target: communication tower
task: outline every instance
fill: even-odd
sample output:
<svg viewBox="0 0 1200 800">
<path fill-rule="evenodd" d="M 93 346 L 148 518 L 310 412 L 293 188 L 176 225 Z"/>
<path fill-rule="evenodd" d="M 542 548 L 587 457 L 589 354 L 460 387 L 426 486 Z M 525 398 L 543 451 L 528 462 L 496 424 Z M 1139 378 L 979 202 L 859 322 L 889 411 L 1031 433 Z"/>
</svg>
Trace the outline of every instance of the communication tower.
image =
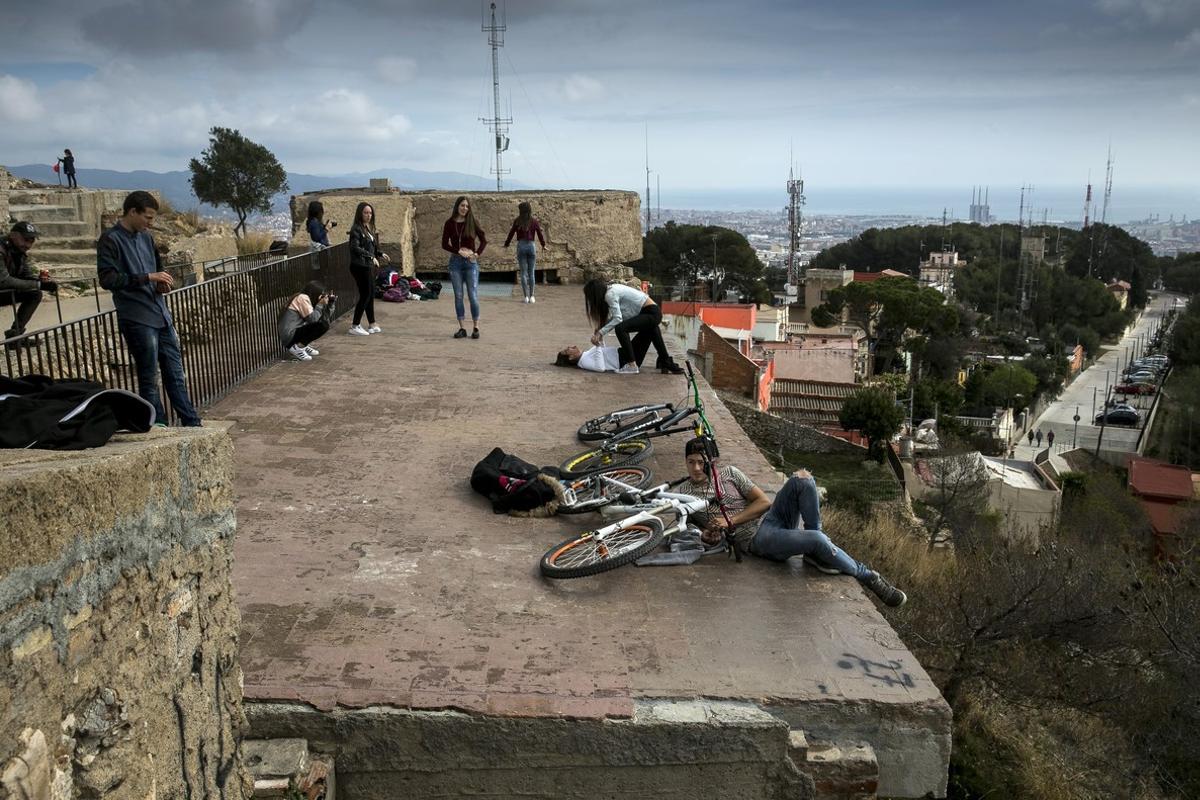
<svg viewBox="0 0 1200 800">
<path fill-rule="evenodd" d="M 800 261 L 799 241 L 802 225 L 802 209 L 806 202 L 803 178 L 794 178 L 794 167 L 789 172 L 789 178 L 787 182 L 787 190 L 789 197 L 789 206 L 785 209 L 788 213 L 789 233 L 788 283 L 793 286 L 799 286 L 804 276 Z"/>
<path fill-rule="evenodd" d="M 506 14 L 502 8 L 500 23 L 497 22 L 497 2 L 490 2 L 490 25 L 485 17 L 480 30 L 489 34 L 488 41 L 492 51 L 493 93 L 493 117 L 479 119 L 484 124 L 492 128 L 495 144 L 495 162 L 493 171 L 496 176 L 496 191 L 502 191 L 502 175 L 512 172 L 502 168 L 502 154 L 509 148 L 508 126 L 512 124 L 512 117 L 502 117 L 500 107 L 498 51 L 504 44 L 504 38 Z"/>
</svg>

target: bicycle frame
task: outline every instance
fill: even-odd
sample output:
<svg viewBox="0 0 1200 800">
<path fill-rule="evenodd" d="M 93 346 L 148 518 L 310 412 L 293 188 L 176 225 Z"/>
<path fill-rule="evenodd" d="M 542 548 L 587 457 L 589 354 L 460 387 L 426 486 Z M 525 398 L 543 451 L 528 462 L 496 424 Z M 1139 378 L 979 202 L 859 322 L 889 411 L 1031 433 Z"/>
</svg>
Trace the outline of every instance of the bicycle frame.
<svg viewBox="0 0 1200 800">
<path fill-rule="evenodd" d="M 663 533 L 667 538 L 686 528 L 688 515 L 705 511 L 708 505 L 707 500 L 690 495 L 665 491 L 669 484 L 663 484 L 642 494 L 655 493 L 654 500 L 629 506 L 611 506 L 601 510 L 602 515 L 608 518 L 620 513 L 627 515 L 606 526 L 593 530 L 593 536 L 602 542 L 605 536 L 627 527 L 636 525 L 651 519 L 660 519 L 661 515 L 669 511 L 675 514 L 675 522 L 665 527 Z M 632 509 L 635 513 L 629 514 Z"/>
<path fill-rule="evenodd" d="M 598 481 L 607 488 L 616 490 L 618 494 L 627 492 L 635 494 L 639 494 L 644 491 L 604 474 L 590 476 L 589 480 Z M 568 484 L 577 481 L 566 479 L 560 479 L 564 492 L 564 504 L 568 506 L 575 506 L 580 504 L 575 492 Z"/>
</svg>

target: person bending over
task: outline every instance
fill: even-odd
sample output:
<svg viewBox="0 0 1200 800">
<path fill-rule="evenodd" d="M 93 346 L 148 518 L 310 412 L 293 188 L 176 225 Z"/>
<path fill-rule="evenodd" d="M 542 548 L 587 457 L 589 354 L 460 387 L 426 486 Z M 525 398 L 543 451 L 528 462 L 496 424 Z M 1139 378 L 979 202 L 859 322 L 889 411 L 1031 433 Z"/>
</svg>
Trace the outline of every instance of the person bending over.
<svg viewBox="0 0 1200 800">
<path fill-rule="evenodd" d="M 715 465 L 729 522 L 714 504 L 709 512 L 695 515 L 694 521 L 702 531 L 702 540 L 709 545 L 716 544 L 732 525 L 731 536 L 741 548 L 757 556 L 775 561 L 784 561 L 793 556 L 802 556 L 823 572 L 850 575 L 879 597 L 886 606 L 899 607 L 906 602 L 907 596 L 868 566 L 856 560 L 835 545 L 821 529 L 820 502 L 815 480 L 807 470 L 799 470 L 785 482 L 773 501 L 737 467 Z M 688 478 L 677 491 L 714 501 L 716 493 L 706 467 L 708 439 L 696 438 L 684 445 Z"/>
<path fill-rule="evenodd" d="M 293 297 L 280 315 L 278 325 L 278 330 L 281 344 L 293 358 L 302 361 L 309 361 L 320 352 L 310 344 L 325 334 L 330 327 L 326 311 L 334 296 L 327 292 L 321 283 L 314 281 L 307 284 L 302 292 Z"/>
<path fill-rule="evenodd" d="M 684 370 L 675 363 L 666 348 L 661 331 L 662 313 L 658 305 L 645 293 L 619 283 L 610 283 L 598 278 L 587 281 L 583 288 L 587 316 L 596 328 L 590 342 L 599 347 L 606 333 L 615 333 L 619 343 L 621 367 L 617 371 L 626 374 L 637 373 L 651 342 L 659 356 L 655 367 L 664 373 L 681 374 Z M 635 334 L 631 342 L 630 332 Z"/>
</svg>

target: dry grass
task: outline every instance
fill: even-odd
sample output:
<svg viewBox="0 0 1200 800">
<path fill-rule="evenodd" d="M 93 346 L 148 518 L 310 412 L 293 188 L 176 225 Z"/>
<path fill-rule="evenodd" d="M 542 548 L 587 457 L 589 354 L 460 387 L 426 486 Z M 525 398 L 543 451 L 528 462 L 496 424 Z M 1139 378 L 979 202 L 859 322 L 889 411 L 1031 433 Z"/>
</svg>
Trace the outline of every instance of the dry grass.
<svg viewBox="0 0 1200 800">
<path fill-rule="evenodd" d="M 271 232 L 248 230 L 237 241 L 237 247 L 239 255 L 245 255 L 259 253 L 267 251 L 271 243 L 275 237 Z"/>
</svg>

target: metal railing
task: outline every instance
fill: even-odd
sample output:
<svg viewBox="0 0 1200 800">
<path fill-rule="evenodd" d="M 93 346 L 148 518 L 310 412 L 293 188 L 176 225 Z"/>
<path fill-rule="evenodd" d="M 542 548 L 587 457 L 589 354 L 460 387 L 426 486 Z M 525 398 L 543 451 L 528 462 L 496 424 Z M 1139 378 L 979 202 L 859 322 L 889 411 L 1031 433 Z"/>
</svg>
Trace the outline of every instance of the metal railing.
<svg viewBox="0 0 1200 800">
<path fill-rule="evenodd" d="M 239 385 L 279 360 L 283 352 L 278 336 L 278 318 L 284 307 L 309 281 L 318 280 L 339 297 L 335 317 L 350 309 L 357 291 L 349 271 L 349 245 L 343 244 L 315 253 L 307 253 L 198 283 L 169 293 L 165 298 L 179 337 L 190 400 L 199 408 L 212 405 Z M 137 392 L 137 378 L 133 359 L 120 333 L 116 311 L 105 311 L 0 342 L 0 375 L 15 377 L 32 374 L 89 380 L 111 387 Z M 164 393 L 160 393 L 171 417 L 175 419 Z"/>
</svg>

